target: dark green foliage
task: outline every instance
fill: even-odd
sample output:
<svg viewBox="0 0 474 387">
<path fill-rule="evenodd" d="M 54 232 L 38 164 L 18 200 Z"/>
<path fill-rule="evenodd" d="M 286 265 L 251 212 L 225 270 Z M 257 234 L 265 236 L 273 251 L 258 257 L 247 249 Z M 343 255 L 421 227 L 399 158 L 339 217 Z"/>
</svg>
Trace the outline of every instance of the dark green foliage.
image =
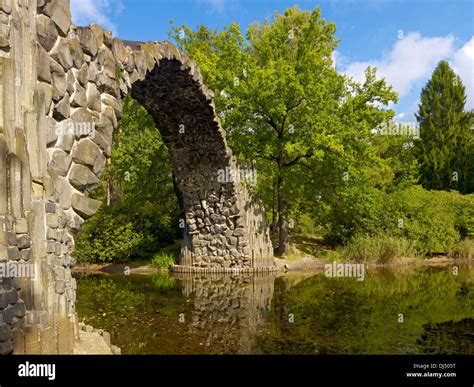
<svg viewBox="0 0 474 387">
<path fill-rule="evenodd" d="M 472 128 L 474 123 L 474 113 L 465 111 L 466 91 L 461 79 L 453 71 L 445 61 L 441 61 L 438 65 L 429 81 L 421 91 L 421 102 L 417 116 L 420 127 L 420 140 L 418 144 L 418 157 L 421 165 L 420 174 L 420 181 L 425 188 L 441 190 L 453 189 L 465 193 L 473 192 L 474 176 L 472 169 L 472 161 L 474 157 Z"/>
<path fill-rule="evenodd" d="M 118 129 L 115 131 L 111 162 L 103 176 L 101 188 L 94 193 L 95 197 L 105 202 L 99 213 L 84 224 L 77 238 L 76 257 L 82 261 L 106 262 L 145 258 L 151 258 L 158 249 L 171 243 L 180 236 L 178 225 L 179 209 L 173 185 L 171 168 L 168 152 L 152 119 L 143 108 L 134 100 L 127 98 L 124 102 L 124 113 Z"/>
<path fill-rule="evenodd" d="M 78 235 L 75 256 L 79 261 L 98 262 L 126 261 L 132 259 L 150 259 L 158 249 L 171 243 L 180 236 L 176 217 L 169 214 L 157 203 L 148 203 L 141 210 L 135 206 L 127 207 L 114 205 L 109 207 L 105 206 L 93 217 L 85 222 Z"/>
</svg>

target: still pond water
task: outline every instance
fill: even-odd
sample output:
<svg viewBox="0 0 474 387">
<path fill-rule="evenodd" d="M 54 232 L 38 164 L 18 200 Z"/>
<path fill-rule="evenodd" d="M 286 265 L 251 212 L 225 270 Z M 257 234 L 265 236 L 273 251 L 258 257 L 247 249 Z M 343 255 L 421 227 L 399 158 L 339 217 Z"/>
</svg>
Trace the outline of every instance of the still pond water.
<svg viewBox="0 0 474 387">
<path fill-rule="evenodd" d="M 328 278 L 323 275 L 251 276 L 175 276 L 164 274 L 151 276 L 135 275 L 78 275 L 77 313 L 86 323 L 111 332 L 113 344 L 120 346 L 123 354 L 422 354 L 474 354 L 474 266 L 462 265 L 455 276 L 451 266 L 392 269 L 374 269 L 367 272 L 363 282 L 352 278 Z"/>
</svg>

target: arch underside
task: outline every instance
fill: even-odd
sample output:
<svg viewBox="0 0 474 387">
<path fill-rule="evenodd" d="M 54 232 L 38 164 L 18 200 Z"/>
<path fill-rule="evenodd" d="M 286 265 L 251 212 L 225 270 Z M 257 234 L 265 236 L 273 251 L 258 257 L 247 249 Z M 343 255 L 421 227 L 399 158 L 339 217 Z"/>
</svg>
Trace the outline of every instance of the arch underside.
<svg viewBox="0 0 474 387">
<path fill-rule="evenodd" d="M 262 251 L 254 245 L 248 234 L 247 216 L 251 216 L 244 207 L 246 200 L 242 196 L 245 188 L 232 180 L 222 181 L 218 178 L 226 169 L 238 170 L 232 159 L 232 153 L 226 143 L 224 133 L 215 115 L 211 98 L 203 93 L 198 82 L 194 80 L 188 69 L 183 69 L 182 63 L 177 60 L 161 59 L 145 78 L 133 84 L 131 95 L 149 111 L 170 152 L 176 183 L 185 213 L 186 221 L 184 244 L 180 265 L 195 270 L 229 270 L 233 269 L 248 270 L 259 268 L 270 268 L 269 261 L 261 262 Z M 255 232 L 263 232 L 255 228 Z"/>
</svg>

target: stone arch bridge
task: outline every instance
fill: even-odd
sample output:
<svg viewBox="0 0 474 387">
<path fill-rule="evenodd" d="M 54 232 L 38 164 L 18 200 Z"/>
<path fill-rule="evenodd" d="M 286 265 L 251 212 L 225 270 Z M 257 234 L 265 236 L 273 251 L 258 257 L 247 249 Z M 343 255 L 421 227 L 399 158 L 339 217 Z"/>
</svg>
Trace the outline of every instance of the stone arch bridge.
<svg viewBox="0 0 474 387">
<path fill-rule="evenodd" d="M 83 222 L 97 211 L 101 204 L 88 196 L 97 185 L 111 151 L 113 132 L 121 115 L 121 99 L 131 93 L 152 115 L 170 151 L 177 184 L 186 216 L 186 225 L 181 258 L 173 270 L 182 272 L 271 271 L 274 267 L 272 249 L 267 226 L 258 203 L 241 182 L 218 180 L 219 170 L 239 171 L 214 110 L 212 92 L 206 88 L 196 64 L 168 42 L 126 42 L 116 38 L 95 24 L 85 28 L 75 26 L 71 21 L 69 0 L 0 0 L 0 271 L 0 329 L 0 353 L 36 354 L 71 353 L 77 333 L 75 308 L 76 284 L 72 276 L 74 237 Z"/>
</svg>

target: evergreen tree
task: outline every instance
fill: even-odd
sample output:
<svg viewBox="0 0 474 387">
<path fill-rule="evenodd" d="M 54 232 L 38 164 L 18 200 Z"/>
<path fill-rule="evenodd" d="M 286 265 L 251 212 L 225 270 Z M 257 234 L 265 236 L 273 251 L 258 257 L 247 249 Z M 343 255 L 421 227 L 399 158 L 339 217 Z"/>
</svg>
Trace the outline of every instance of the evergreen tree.
<svg viewBox="0 0 474 387">
<path fill-rule="evenodd" d="M 470 174 L 470 159 L 472 159 L 472 139 L 473 113 L 465 111 L 466 97 L 466 90 L 461 80 L 450 67 L 446 61 L 440 61 L 431 78 L 421 92 L 421 102 L 416 117 L 420 126 L 420 138 L 417 155 L 420 165 L 420 183 L 427 189 L 446 190 L 453 189 L 465 193 L 472 192 L 474 176 Z"/>
</svg>

